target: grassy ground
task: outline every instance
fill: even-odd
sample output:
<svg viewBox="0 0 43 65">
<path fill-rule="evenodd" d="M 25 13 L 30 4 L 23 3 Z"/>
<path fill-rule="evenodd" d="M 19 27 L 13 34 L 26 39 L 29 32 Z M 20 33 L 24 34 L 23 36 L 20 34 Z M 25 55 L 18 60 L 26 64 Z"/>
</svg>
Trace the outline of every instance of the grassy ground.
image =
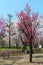
<svg viewBox="0 0 43 65">
<path fill-rule="evenodd" d="M 10 50 L 8 51 L 12 51 L 15 50 L 13 51 L 20 50 L 22 49 L 10 48 L 0 48 L 0 51 L 3 51 L 1 52 L 5 51 Z"/>
<path fill-rule="evenodd" d="M 29 60 L 29 55 L 25 55 L 21 60 L 16 61 L 14 65 L 43 65 L 43 54 L 33 54 L 33 58 L 32 61 L 34 62 L 30 63 Z"/>
<path fill-rule="evenodd" d="M 34 62 L 30 63 L 29 60 L 29 54 L 20 54 L 21 53 L 19 52 L 19 54 L 15 54 L 17 55 L 14 54 L 14 56 L 10 56 L 9 58 L 5 57 L 7 58 L 3 58 L 3 56 L 0 56 L 0 65 L 43 65 L 43 54 L 42 53 L 38 54 L 40 53 L 36 54 L 33 54 L 33 58 L 32 61 Z M 9 48 L 11 49 L 7 48 L 0 48 L 0 53 L 6 51 L 14 51 L 15 53 L 15 51 L 21 51 L 21 49 L 17 49 L 11 48 L 13 49 Z"/>
<path fill-rule="evenodd" d="M 13 56 L 9 58 L 4 59 L 3 57 L 0 57 L 0 65 L 43 65 L 43 54 L 33 54 L 33 58 L 32 61 L 34 62 L 30 63 L 29 60 L 29 54 L 23 54 L 25 55 L 17 56 Z"/>
<path fill-rule="evenodd" d="M 23 54 L 22 56 L 10 56 L 9 58 L 5 57 L 7 58 L 0 57 L 0 65 L 14 65 L 16 61 L 17 61 L 23 58 Z"/>
</svg>

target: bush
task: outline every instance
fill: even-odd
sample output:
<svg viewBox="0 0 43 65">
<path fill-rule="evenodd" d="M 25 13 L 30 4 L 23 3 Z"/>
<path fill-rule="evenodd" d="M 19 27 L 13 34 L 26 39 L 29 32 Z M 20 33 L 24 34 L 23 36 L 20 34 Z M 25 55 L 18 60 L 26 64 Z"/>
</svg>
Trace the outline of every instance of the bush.
<svg viewBox="0 0 43 65">
<path fill-rule="evenodd" d="M 27 53 L 31 52 L 30 51 L 29 46 L 25 46 L 22 48 L 22 52 Z"/>
<path fill-rule="evenodd" d="M 43 48 L 33 48 L 33 53 L 43 53 Z M 26 46 L 26 48 L 25 47 L 21 50 L 24 52 L 25 52 L 25 48 L 27 51 L 27 53 L 30 53 L 30 49 L 29 46 Z"/>
<path fill-rule="evenodd" d="M 33 53 L 43 53 L 43 48 L 33 48 Z"/>
<path fill-rule="evenodd" d="M 4 51 L 2 54 L 3 58 L 9 58 L 11 53 L 10 51 Z"/>
<path fill-rule="evenodd" d="M 23 54 L 21 49 L 16 49 L 12 48 L 8 49 L 10 48 L 0 48 L 0 56 L 4 57 L 8 57 L 7 58 L 11 56 L 18 55 L 19 55 Z"/>
</svg>

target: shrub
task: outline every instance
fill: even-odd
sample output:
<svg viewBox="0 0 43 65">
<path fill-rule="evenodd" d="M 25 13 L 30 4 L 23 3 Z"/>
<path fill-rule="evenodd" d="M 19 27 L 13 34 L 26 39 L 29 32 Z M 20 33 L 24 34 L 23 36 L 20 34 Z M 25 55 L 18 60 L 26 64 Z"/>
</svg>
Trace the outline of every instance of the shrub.
<svg viewBox="0 0 43 65">
<path fill-rule="evenodd" d="M 43 53 L 43 48 L 33 48 L 33 53 Z"/>
<path fill-rule="evenodd" d="M 4 51 L 2 54 L 3 58 L 9 58 L 11 53 L 10 51 Z"/>
</svg>

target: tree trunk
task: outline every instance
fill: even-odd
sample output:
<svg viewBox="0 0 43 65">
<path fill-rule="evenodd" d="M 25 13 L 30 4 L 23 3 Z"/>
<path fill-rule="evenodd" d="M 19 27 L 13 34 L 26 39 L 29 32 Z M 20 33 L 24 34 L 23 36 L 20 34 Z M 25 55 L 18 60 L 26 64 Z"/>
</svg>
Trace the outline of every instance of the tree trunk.
<svg viewBox="0 0 43 65">
<path fill-rule="evenodd" d="M 10 32 L 9 33 L 9 48 L 11 48 L 11 43 Z"/>
<path fill-rule="evenodd" d="M 30 43 L 30 62 L 32 62 L 32 55 L 33 51 L 32 46 Z"/>
</svg>

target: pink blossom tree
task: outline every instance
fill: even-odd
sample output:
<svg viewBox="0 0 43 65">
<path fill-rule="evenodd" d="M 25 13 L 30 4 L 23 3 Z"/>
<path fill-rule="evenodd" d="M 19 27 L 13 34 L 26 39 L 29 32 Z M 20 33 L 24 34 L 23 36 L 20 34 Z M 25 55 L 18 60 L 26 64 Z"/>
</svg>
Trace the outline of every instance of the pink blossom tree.
<svg viewBox="0 0 43 65">
<path fill-rule="evenodd" d="M 5 36 L 5 31 L 7 31 L 7 26 L 5 22 L 4 18 L 0 18 L 0 42 L 2 42 L 2 41 Z"/>
<path fill-rule="evenodd" d="M 30 62 L 32 62 L 32 52 L 33 52 L 32 48 L 32 44 L 35 44 L 35 41 L 37 37 L 37 29 L 39 22 L 37 21 L 38 19 L 38 13 L 31 13 L 31 9 L 28 5 L 27 3 L 25 10 L 20 12 L 21 13 L 17 14 L 17 16 L 18 20 L 19 20 L 17 24 L 18 26 L 18 30 L 21 30 L 24 35 L 24 41 L 21 36 L 22 41 L 25 46 L 28 45 L 30 46 Z"/>
</svg>

